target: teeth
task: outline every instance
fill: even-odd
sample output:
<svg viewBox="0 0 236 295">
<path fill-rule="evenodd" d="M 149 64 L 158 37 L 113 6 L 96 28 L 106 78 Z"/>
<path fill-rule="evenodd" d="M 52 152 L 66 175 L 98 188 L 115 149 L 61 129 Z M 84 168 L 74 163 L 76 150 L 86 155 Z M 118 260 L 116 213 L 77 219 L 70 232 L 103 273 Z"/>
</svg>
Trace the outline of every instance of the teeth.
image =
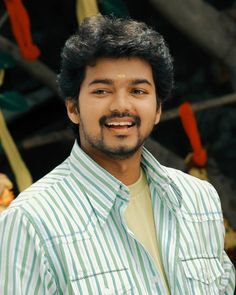
<svg viewBox="0 0 236 295">
<path fill-rule="evenodd" d="M 111 123 L 107 123 L 106 125 L 111 126 L 131 126 L 134 124 L 131 122 L 109 122 Z"/>
</svg>

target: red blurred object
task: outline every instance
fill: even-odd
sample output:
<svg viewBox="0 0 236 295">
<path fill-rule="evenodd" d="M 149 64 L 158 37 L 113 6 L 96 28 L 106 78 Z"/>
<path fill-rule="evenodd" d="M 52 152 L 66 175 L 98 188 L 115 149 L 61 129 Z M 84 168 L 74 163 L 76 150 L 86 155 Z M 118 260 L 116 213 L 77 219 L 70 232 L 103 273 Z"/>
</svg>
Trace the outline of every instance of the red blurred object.
<svg viewBox="0 0 236 295">
<path fill-rule="evenodd" d="M 30 20 L 27 11 L 21 1 L 22 0 L 4 0 L 10 19 L 12 30 L 18 45 L 19 46 L 21 55 L 26 59 L 32 61 L 38 58 L 40 54 L 40 49 L 34 44 L 33 44 L 30 27 Z"/>
<path fill-rule="evenodd" d="M 192 160 L 196 166 L 202 167 L 206 165 L 207 159 L 207 155 L 206 151 L 203 147 L 201 141 L 199 133 L 195 116 L 191 106 L 189 102 L 185 102 L 181 104 L 179 108 L 179 112 L 183 127 L 190 141 L 191 147 L 192 145 L 193 153 Z"/>
</svg>

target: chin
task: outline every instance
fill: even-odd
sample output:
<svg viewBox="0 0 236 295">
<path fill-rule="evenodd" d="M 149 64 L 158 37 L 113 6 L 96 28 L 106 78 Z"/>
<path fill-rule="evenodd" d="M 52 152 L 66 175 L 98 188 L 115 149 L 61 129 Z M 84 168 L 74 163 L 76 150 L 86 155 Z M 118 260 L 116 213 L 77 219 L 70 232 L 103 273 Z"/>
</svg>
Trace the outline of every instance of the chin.
<svg viewBox="0 0 236 295">
<path fill-rule="evenodd" d="M 103 151 L 104 152 L 108 155 L 114 158 L 123 159 L 129 158 L 133 156 L 135 154 L 141 149 L 142 145 L 137 145 L 130 147 L 126 146 L 122 146 L 118 147 L 117 146 L 113 148 L 111 146 L 110 148 L 108 147 L 104 148 Z"/>
</svg>

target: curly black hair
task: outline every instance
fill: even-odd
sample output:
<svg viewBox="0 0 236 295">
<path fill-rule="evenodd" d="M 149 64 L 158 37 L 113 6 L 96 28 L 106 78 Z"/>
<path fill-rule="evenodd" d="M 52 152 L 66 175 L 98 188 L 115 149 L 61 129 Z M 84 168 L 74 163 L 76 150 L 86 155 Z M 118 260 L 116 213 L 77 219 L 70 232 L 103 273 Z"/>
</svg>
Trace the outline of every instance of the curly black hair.
<svg viewBox="0 0 236 295">
<path fill-rule="evenodd" d="M 133 20 L 129 18 L 125 19 L 99 15 L 87 18 L 81 23 L 77 34 L 71 36 L 66 42 L 61 54 L 62 60 L 60 73 L 57 80 L 60 94 L 63 98 L 72 98 L 77 100 L 79 93 L 80 86 L 84 78 L 86 65 L 94 65 L 97 59 L 106 57 L 111 58 L 134 57 L 139 57 L 145 60 L 151 65 L 154 79 L 157 91 L 157 95 L 158 105 L 170 96 L 173 86 L 174 81 L 173 74 L 173 61 L 165 41 L 159 33 L 142 22 Z"/>
</svg>

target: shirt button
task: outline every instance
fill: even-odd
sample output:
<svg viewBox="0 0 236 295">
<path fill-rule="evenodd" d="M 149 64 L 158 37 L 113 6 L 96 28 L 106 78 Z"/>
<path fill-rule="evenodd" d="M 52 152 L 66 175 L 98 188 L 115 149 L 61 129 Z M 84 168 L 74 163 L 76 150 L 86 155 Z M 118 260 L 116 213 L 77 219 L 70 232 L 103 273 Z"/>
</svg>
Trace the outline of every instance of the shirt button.
<svg viewBox="0 0 236 295">
<path fill-rule="evenodd" d="M 104 288 L 104 294 L 109 295 L 107 294 L 111 294 L 111 289 L 109 288 Z"/>
<path fill-rule="evenodd" d="M 208 273 L 210 272 L 206 273 L 206 276 L 209 283 L 212 277 L 210 273 Z"/>
<path fill-rule="evenodd" d="M 159 282 L 160 280 L 158 276 L 153 276 L 152 278 L 152 282 L 155 284 Z"/>
</svg>

